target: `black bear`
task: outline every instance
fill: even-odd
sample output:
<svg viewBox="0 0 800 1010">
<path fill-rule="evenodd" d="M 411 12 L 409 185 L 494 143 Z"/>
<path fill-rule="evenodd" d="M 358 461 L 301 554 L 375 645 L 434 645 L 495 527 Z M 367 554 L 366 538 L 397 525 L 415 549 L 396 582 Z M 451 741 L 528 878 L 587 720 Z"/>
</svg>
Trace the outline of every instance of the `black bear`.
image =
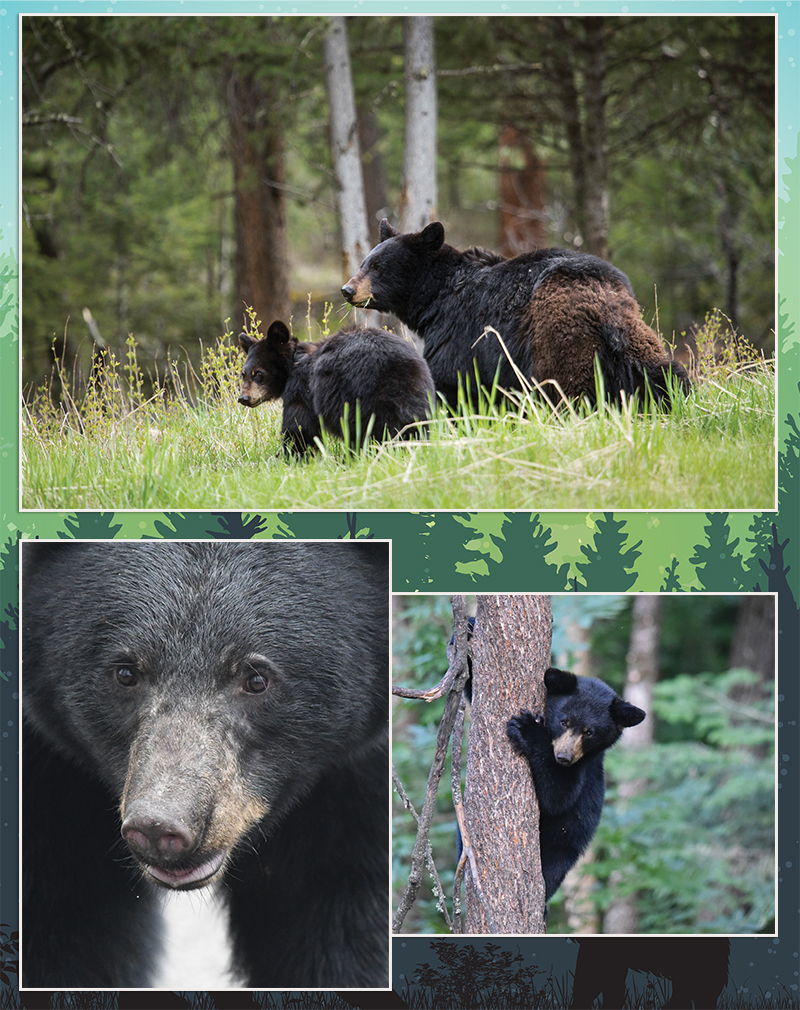
<svg viewBox="0 0 800 1010">
<path fill-rule="evenodd" d="M 594 256 L 563 249 L 541 249 L 509 259 L 476 247 L 461 252 L 444 243 L 444 227 L 436 221 L 417 233 L 401 234 L 384 219 L 380 227 L 380 243 L 369 253 L 356 274 L 341 290 L 351 304 L 394 314 L 424 340 L 424 357 L 428 362 L 437 392 L 456 408 L 460 383 L 469 383 L 476 373 L 482 386 L 491 387 L 496 378 L 501 388 L 520 389 L 522 384 L 514 365 L 525 381 L 557 382 L 567 399 L 596 399 L 595 358 L 599 363 L 606 396 L 611 400 L 649 388 L 655 401 L 670 401 L 673 387 L 688 393 L 691 383 L 683 365 L 670 361 L 657 334 L 644 323 L 627 277 L 614 266 Z M 493 333 L 484 334 L 486 326 L 495 329 L 504 340 L 511 362 Z"/>
<path fill-rule="evenodd" d="M 624 728 L 639 724 L 645 717 L 645 712 L 623 700 L 603 681 L 549 667 L 545 674 L 546 700 L 544 717 L 537 717 L 525 710 L 508 721 L 507 734 L 514 751 L 528 760 L 540 811 L 540 845 L 542 869 L 548 902 L 591 840 L 599 823 L 604 799 L 603 753 L 619 739 Z"/>
<path fill-rule="evenodd" d="M 647 938 L 639 937 L 583 939 L 576 941 L 581 944 L 577 959 L 570 1010 L 590 1010 L 602 994 L 602 1007 L 606 1010 L 619 1010 L 623 1007 L 628 969 L 646 971 L 672 979 L 672 994 L 662 1010 L 714 1010 L 728 979 L 729 937 L 698 937 Z"/>
<path fill-rule="evenodd" d="M 22 984 L 28 988 L 146 988 L 152 985 L 160 944 L 160 891 L 199 889 L 216 882 L 227 906 L 234 975 L 248 988 L 386 987 L 389 983 L 388 805 L 388 544 L 380 542 L 28 542 L 22 546 L 23 657 Z"/>
<path fill-rule="evenodd" d="M 321 434 L 321 427 L 342 439 L 344 421 L 351 447 L 364 442 L 372 415 L 372 435 L 376 438 L 392 437 L 405 428 L 430 417 L 435 395 L 434 386 L 427 364 L 411 342 L 387 331 L 371 328 L 345 329 L 316 343 L 298 342 L 282 321 L 274 321 L 263 340 L 242 332 L 238 340 L 247 355 L 242 374 L 241 404 L 252 408 L 267 400 L 283 398 L 282 432 L 285 445 L 299 453 L 305 452 Z"/>
</svg>

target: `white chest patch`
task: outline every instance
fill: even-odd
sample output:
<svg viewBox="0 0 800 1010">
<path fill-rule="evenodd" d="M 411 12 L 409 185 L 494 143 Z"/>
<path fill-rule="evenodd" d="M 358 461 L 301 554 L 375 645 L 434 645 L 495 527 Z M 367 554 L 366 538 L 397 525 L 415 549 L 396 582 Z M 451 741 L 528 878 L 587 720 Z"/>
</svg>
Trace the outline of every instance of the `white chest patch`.
<svg viewBox="0 0 800 1010">
<path fill-rule="evenodd" d="M 228 913 L 218 888 L 211 887 L 203 890 L 170 893 L 161 891 L 164 922 L 164 949 L 154 987 L 168 990 L 210 991 L 241 987 L 241 980 L 234 978 L 231 969 L 231 948 L 228 927 Z"/>
</svg>

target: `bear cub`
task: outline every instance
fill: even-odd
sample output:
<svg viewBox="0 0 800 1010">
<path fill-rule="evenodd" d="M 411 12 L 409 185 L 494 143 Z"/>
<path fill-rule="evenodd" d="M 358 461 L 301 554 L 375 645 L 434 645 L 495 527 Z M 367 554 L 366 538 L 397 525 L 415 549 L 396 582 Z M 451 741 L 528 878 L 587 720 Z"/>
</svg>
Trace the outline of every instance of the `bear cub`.
<svg viewBox="0 0 800 1010">
<path fill-rule="evenodd" d="M 250 408 L 282 396 L 283 402 L 282 434 L 285 447 L 299 454 L 314 448 L 314 439 L 320 437 L 323 429 L 340 438 L 347 438 L 351 447 L 363 444 L 368 434 L 377 439 L 392 437 L 408 426 L 430 419 L 435 392 L 429 368 L 412 343 L 391 332 L 375 328 L 347 328 L 318 342 L 299 342 L 282 321 L 274 321 L 263 340 L 242 332 L 238 339 L 247 356 L 241 375 L 242 385 L 239 403 Z"/>
<path fill-rule="evenodd" d="M 540 839 L 542 868 L 548 902 L 591 840 L 600 821 L 604 797 L 603 753 L 620 738 L 624 728 L 639 724 L 645 717 L 645 712 L 622 699 L 603 681 L 549 667 L 545 674 L 546 700 L 544 716 L 535 716 L 526 709 L 508 721 L 507 734 L 514 751 L 528 760 L 540 810 Z"/>
</svg>

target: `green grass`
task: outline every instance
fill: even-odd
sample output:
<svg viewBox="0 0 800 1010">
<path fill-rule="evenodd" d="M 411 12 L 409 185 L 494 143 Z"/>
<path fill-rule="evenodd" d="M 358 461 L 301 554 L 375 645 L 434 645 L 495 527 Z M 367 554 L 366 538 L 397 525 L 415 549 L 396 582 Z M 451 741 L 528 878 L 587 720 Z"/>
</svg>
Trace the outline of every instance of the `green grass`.
<svg viewBox="0 0 800 1010">
<path fill-rule="evenodd" d="M 124 365 L 107 355 L 79 403 L 69 395 L 56 407 L 42 389 L 22 409 L 22 509 L 241 510 L 323 509 L 342 510 L 769 509 L 775 507 L 774 373 L 768 363 L 724 361 L 705 367 L 694 393 L 670 413 L 638 411 L 635 405 L 554 409 L 533 392 L 519 393 L 495 410 L 483 402 L 475 410 L 463 406 L 458 418 L 441 409 L 428 437 L 371 445 L 359 455 L 348 453 L 340 440 L 326 436 L 317 454 L 303 460 L 285 457 L 280 444 L 280 403 L 249 410 L 237 404 L 241 355 L 226 336 L 205 353 L 199 374 L 180 375 L 174 364 L 148 400 L 131 339 Z"/>
</svg>

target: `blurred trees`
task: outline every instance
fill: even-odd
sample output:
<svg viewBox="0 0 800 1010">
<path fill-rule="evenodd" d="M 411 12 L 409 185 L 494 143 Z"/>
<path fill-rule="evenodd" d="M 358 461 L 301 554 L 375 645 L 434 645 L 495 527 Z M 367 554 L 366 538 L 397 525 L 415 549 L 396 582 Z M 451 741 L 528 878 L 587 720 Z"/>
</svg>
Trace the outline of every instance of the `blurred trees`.
<svg viewBox="0 0 800 1010">
<path fill-rule="evenodd" d="M 328 19 L 320 17 L 34 17 L 22 18 L 23 143 L 23 311 L 24 383 L 39 383 L 47 373 L 51 341 L 67 361 L 91 341 L 82 312 L 88 308 L 103 340 L 118 349 L 131 331 L 157 368 L 169 349 L 196 357 L 199 344 L 241 324 L 244 304 L 253 304 L 263 321 L 292 312 L 298 329 L 306 315 L 319 320 L 325 300 L 338 306 L 342 270 L 323 52 Z M 607 253 L 629 275 L 649 321 L 657 311 L 667 339 L 718 306 L 754 342 L 770 347 L 773 305 L 774 52 L 770 18 L 726 17 L 469 17 L 434 17 L 436 84 L 437 154 L 437 192 L 425 194 L 455 245 L 480 244 L 518 251 L 508 207 L 537 228 L 523 238 Z M 417 45 L 405 39 L 403 17 L 348 17 L 347 27 L 370 232 L 386 213 L 398 224 L 404 163 L 406 98 L 404 51 Z M 509 201 L 510 183 L 522 186 Z"/>
</svg>

